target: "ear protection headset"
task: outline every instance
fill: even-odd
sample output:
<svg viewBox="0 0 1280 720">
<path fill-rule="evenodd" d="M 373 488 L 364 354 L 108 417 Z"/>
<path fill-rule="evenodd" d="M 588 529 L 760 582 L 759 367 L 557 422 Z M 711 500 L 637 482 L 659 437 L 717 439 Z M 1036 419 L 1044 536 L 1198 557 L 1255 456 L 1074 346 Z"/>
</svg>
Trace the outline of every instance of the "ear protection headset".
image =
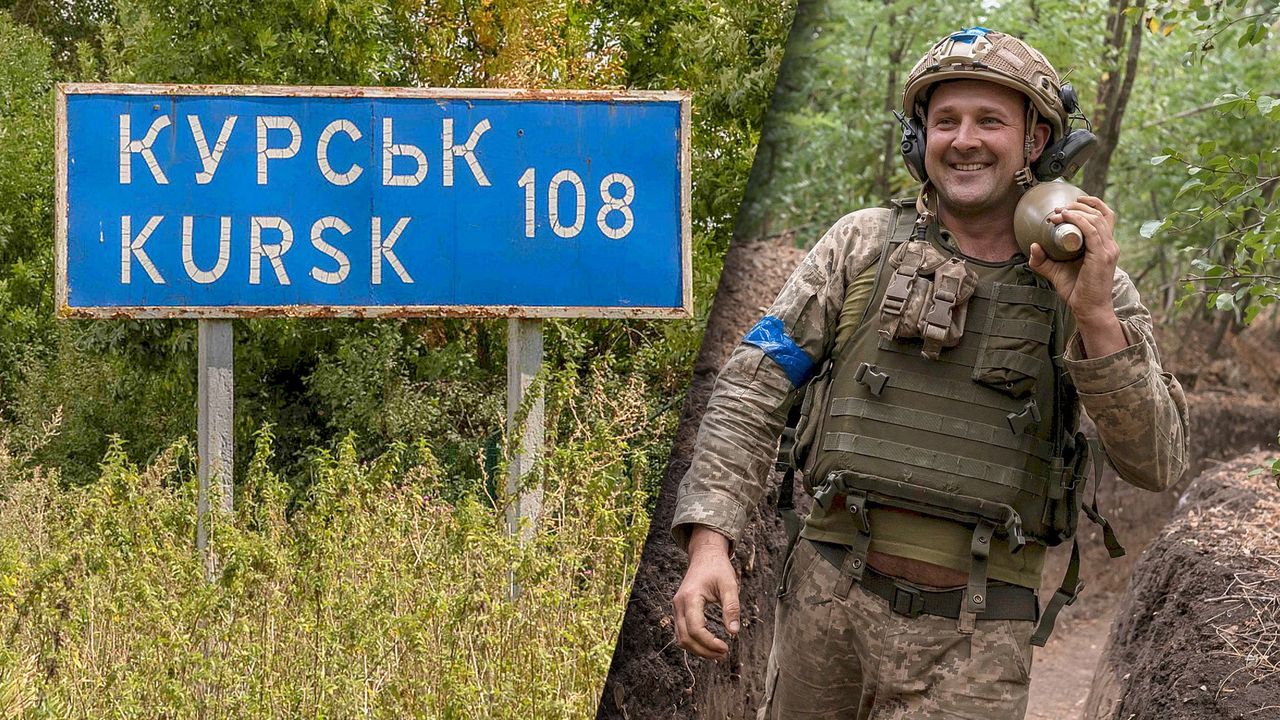
<svg viewBox="0 0 1280 720">
<path fill-rule="evenodd" d="M 1060 177 L 1069 180 L 1092 155 L 1096 149 L 1097 137 L 1088 129 L 1073 129 L 1045 148 L 1037 160 L 1031 164 L 1032 171 L 1038 181 L 1047 181 Z M 901 153 L 910 173 L 916 181 L 925 182 L 928 178 L 925 168 L 926 133 L 924 127 L 916 116 L 906 117 L 900 112 L 895 110 L 894 115 L 902 126 Z M 1071 120 L 1082 120 L 1089 126 L 1088 120 L 1079 110 L 1078 97 L 1070 83 L 1063 83 L 1059 96 Z"/>
</svg>

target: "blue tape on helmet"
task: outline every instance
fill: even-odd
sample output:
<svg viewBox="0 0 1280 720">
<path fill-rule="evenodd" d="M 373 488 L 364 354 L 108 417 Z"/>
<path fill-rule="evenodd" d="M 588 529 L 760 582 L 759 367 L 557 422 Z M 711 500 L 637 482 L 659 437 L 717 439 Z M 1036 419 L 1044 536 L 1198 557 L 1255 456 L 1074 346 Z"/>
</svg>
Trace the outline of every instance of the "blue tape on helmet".
<svg viewBox="0 0 1280 720">
<path fill-rule="evenodd" d="M 784 370 L 795 387 L 803 385 L 810 377 L 814 369 L 814 362 L 804 350 L 788 335 L 779 319 L 771 316 L 765 316 L 753 326 L 744 338 L 744 342 L 757 346 L 770 358 Z"/>
<path fill-rule="evenodd" d="M 975 42 L 979 37 L 993 31 L 986 28 L 978 26 L 966 28 L 950 35 L 950 39 L 958 42 L 971 43 Z"/>
</svg>

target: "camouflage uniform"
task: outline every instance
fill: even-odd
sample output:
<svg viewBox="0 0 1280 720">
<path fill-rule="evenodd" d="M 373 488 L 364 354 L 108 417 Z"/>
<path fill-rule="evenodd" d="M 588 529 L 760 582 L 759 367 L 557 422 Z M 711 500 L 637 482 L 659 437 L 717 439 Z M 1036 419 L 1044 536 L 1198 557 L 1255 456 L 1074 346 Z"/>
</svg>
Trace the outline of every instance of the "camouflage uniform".
<svg viewBox="0 0 1280 720">
<path fill-rule="evenodd" d="M 922 614 L 914 619 L 892 613 L 886 601 L 855 585 L 847 598 L 833 596 L 832 588 L 840 577 L 839 569 L 819 557 L 810 541 L 799 542 L 788 564 L 786 592 L 779 598 L 774 643 L 766 675 L 766 705 L 759 710 L 758 720 L 873 718 L 877 720 L 940 719 L 990 720 L 1023 717 L 1026 710 L 1031 659 L 1030 637 L 1036 625 L 1033 621 L 978 620 L 972 634 L 959 633 L 956 620 Z"/>
<path fill-rule="evenodd" d="M 1162 371 L 1148 313 L 1127 274 L 1116 269 L 1112 294 L 1115 311 L 1130 345 L 1106 357 L 1083 359 L 1083 347 L 1078 335 L 1068 340 L 1064 361 L 1085 410 L 1092 416 L 1111 462 L 1128 482 L 1151 491 L 1164 490 L 1182 474 L 1187 456 L 1187 413 L 1182 389 L 1172 375 Z M 737 539 L 747 522 L 748 510 L 758 504 L 796 388 L 786 370 L 753 344 L 742 343 L 722 369 L 701 425 L 691 465 L 679 488 L 672 534 L 685 547 L 693 524 L 708 526 Z M 870 208 L 842 217 L 822 238 L 791 277 L 768 312 L 816 366 L 827 358 L 841 323 L 841 311 L 853 280 L 877 260 L 889 229 L 890 211 Z M 876 677 L 891 680 L 876 696 L 875 708 L 908 707 L 912 701 L 883 695 L 908 691 L 940 701 L 934 695 L 945 692 L 937 674 L 962 673 L 976 665 L 960 659 L 986 657 L 975 661 L 985 675 L 1019 653 L 983 653 L 980 648 L 1008 645 L 1010 633 L 1026 641 L 1032 630 L 1008 621 L 978 621 L 977 631 L 949 649 L 883 642 L 892 633 L 916 634 L 929 625 L 949 626 L 951 637 L 956 635 L 956 621 L 927 616 L 909 619 L 889 615 L 885 601 L 859 590 L 848 602 L 879 608 L 865 637 L 880 638 L 864 648 L 854 642 L 864 674 L 872 661 L 878 669 Z M 819 563 L 798 562 L 816 573 L 808 590 L 791 589 L 791 600 L 780 603 L 776 656 L 798 643 L 807 648 L 813 645 L 790 620 L 801 597 L 821 598 L 820 581 L 827 569 Z M 1025 706 L 1026 672 L 1000 672 L 1000 683 L 1018 674 L 1022 689 L 1007 707 Z M 830 632 L 839 637 L 852 633 L 826 604 L 816 604 L 830 614 Z M 847 713 L 831 710 L 813 717 L 845 717 L 862 701 L 855 696 Z M 832 669 L 820 669 L 816 686 L 834 683 Z M 938 717 L 901 710 L 873 717 Z M 986 715 L 967 715 L 956 705 L 957 716 L 990 716 L 991 705 L 984 705 Z M 1003 640 L 992 639 L 990 623 L 1003 633 Z M 807 689 L 805 706 L 812 706 L 814 688 Z M 770 685 L 786 691 L 771 672 Z M 798 710 L 786 710 L 787 717 L 802 717 Z M 966 681 L 964 692 L 978 692 Z"/>
</svg>

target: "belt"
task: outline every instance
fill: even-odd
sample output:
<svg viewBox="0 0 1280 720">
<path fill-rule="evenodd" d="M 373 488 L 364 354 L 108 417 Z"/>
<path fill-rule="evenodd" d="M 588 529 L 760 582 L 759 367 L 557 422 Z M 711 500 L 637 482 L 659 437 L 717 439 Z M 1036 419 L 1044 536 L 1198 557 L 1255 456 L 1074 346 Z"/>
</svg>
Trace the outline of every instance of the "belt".
<svg viewBox="0 0 1280 720">
<path fill-rule="evenodd" d="M 894 613 L 912 618 L 925 614 L 955 619 L 959 618 L 965 592 L 964 588 L 942 591 L 929 591 L 883 574 L 867 566 L 860 583 L 863 588 L 887 601 Z M 986 609 L 977 617 L 982 620 L 1016 620 L 1039 621 L 1039 606 L 1035 591 L 1021 586 L 993 582 L 988 585 Z M 849 549 L 844 545 L 810 540 L 820 556 L 837 568 L 841 567 Z"/>
</svg>

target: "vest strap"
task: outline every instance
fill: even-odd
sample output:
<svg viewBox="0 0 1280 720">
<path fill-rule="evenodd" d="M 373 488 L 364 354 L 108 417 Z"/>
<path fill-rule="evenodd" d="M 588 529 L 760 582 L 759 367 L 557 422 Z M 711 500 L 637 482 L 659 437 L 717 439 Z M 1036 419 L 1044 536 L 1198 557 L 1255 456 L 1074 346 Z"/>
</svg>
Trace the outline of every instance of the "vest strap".
<svg viewBox="0 0 1280 720">
<path fill-rule="evenodd" d="M 1092 459 L 1093 469 L 1093 493 L 1091 504 L 1082 503 L 1081 508 L 1089 519 L 1100 526 L 1103 533 L 1104 544 L 1108 551 L 1110 557 L 1114 559 L 1125 555 L 1126 551 L 1119 541 L 1117 536 L 1111 524 L 1100 513 L 1098 509 L 1097 498 L 1098 489 L 1101 481 L 1102 465 L 1105 456 L 1098 441 L 1090 438 L 1084 445 L 1088 455 Z"/>
<path fill-rule="evenodd" d="M 1051 289 L 1037 286 L 1004 284 L 996 283 L 987 288 L 979 287 L 975 292 L 975 296 L 1006 303 L 1030 304 L 1047 309 L 1054 309 L 1058 299 L 1057 293 Z"/>
<path fill-rule="evenodd" d="M 1047 345 L 1051 339 L 1052 327 L 1048 324 L 1032 320 L 1006 319 L 1002 318 L 989 323 L 989 327 L 980 328 L 983 334 L 1007 338 L 1029 340 Z"/>
<path fill-rule="evenodd" d="M 977 614 L 986 611 L 987 593 L 986 589 L 988 565 L 991 543 L 995 527 L 990 521 L 982 520 L 976 525 L 971 542 L 971 551 L 972 555 L 969 578 L 965 601 L 965 611 Z"/>
<path fill-rule="evenodd" d="M 821 485 L 833 488 L 837 496 L 863 491 L 870 503 L 904 508 L 965 523 L 974 523 L 987 519 L 1005 534 L 1011 554 L 1019 552 L 1025 544 L 1020 516 L 1011 506 L 956 493 L 946 492 L 909 482 L 899 481 L 852 471 L 843 470 L 830 473 Z"/>
<path fill-rule="evenodd" d="M 956 308 L 969 300 L 972 286 L 976 284 L 976 279 L 970 283 L 970 293 L 965 293 L 965 281 L 970 273 L 962 261 L 953 257 L 934 271 L 934 291 L 931 306 L 923 318 L 924 322 L 921 328 L 923 339 L 923 353 L 926 358 L 936 360 L 952 327 L 957 321 Z"/>
<path fill-rule="evenodd" d="M 985 364 L 991 366 L 1010 369 L 1029 377 L 1039 377 L 1046 376 L 1042 374 L 1043 361 L 1038 358 L 1013 351 L 996 349 L 987 349 Z M 975 368 L 975 377 L 982 368 Z"/>
<path fill-rule="evenodd" d="M 865 491 L 854 490 L 845 494 L 846 508 L 850 511 L 859 527 L 859 531 L 856 535 L 850 548 L 841 565 L 841 573 L 834 589 L 835 595 L 841 599 L 847 599 L 853 585 L 861 581 L 866 567 L 866 559 L 871 538 L 870 532 L 869 515 L 867 511 L 868 495 Z"/>
<path fill-rule="evenodd" d="M 980 384 L 966 381 L 958 382 L 896 369 L 890 376 L 872 364 L 867 364 L 868 368 L 875 370 L 876 374 L 885 377 L 886 381 L 880 386 L 882 392 L 884 387 L 899 389 L 993 409 L 1006 413 L 1020 411 L 1026 403 Z M 855 374 L 855 380 L 861 381 Z"/>
<path fill-rule="evenodd" d="M 1071 556 L 1066 573 L 1060 587 L 1049 601 L 1041 614 L 1041 619 L 1030 641 L 1032 645 L 1043 647 L 1053 630 L 1058 615 L 1064 607 L 1073 603 L 1083 589 L 1084 584 L 1079 578 L 1080 562 L 1079 539 L 1073 541 Z"/>
<path fill-rule="evenodd" d="M 1018 469 L 948 453 L 911 446 L 871 437 L 836 432 L 826 434 L 823 443 L 823 450 L 861 454 L 873 458 L 952 475 L 959 475 L 989 482 L 1042 497 L 1047 494 L 1047 480 Z"/>
<path fill-rule="evenodd" d="M 854 397 L 831 399 L 829 413 L 833 416 L 852 416 L 946 436 L 976 441 L 993 446 L 1028 454 L 1050 464 L 1054 456 L 1054 449 L 1051 443 L 1018 430 L 1013 435 L 1008 428 L 917 410 L 907 409 Z M 1028 403 L 1034 408 L 1034 400 Z M 1035 411 L 1037 422 L 1039 411 Z"/>
</svg>

